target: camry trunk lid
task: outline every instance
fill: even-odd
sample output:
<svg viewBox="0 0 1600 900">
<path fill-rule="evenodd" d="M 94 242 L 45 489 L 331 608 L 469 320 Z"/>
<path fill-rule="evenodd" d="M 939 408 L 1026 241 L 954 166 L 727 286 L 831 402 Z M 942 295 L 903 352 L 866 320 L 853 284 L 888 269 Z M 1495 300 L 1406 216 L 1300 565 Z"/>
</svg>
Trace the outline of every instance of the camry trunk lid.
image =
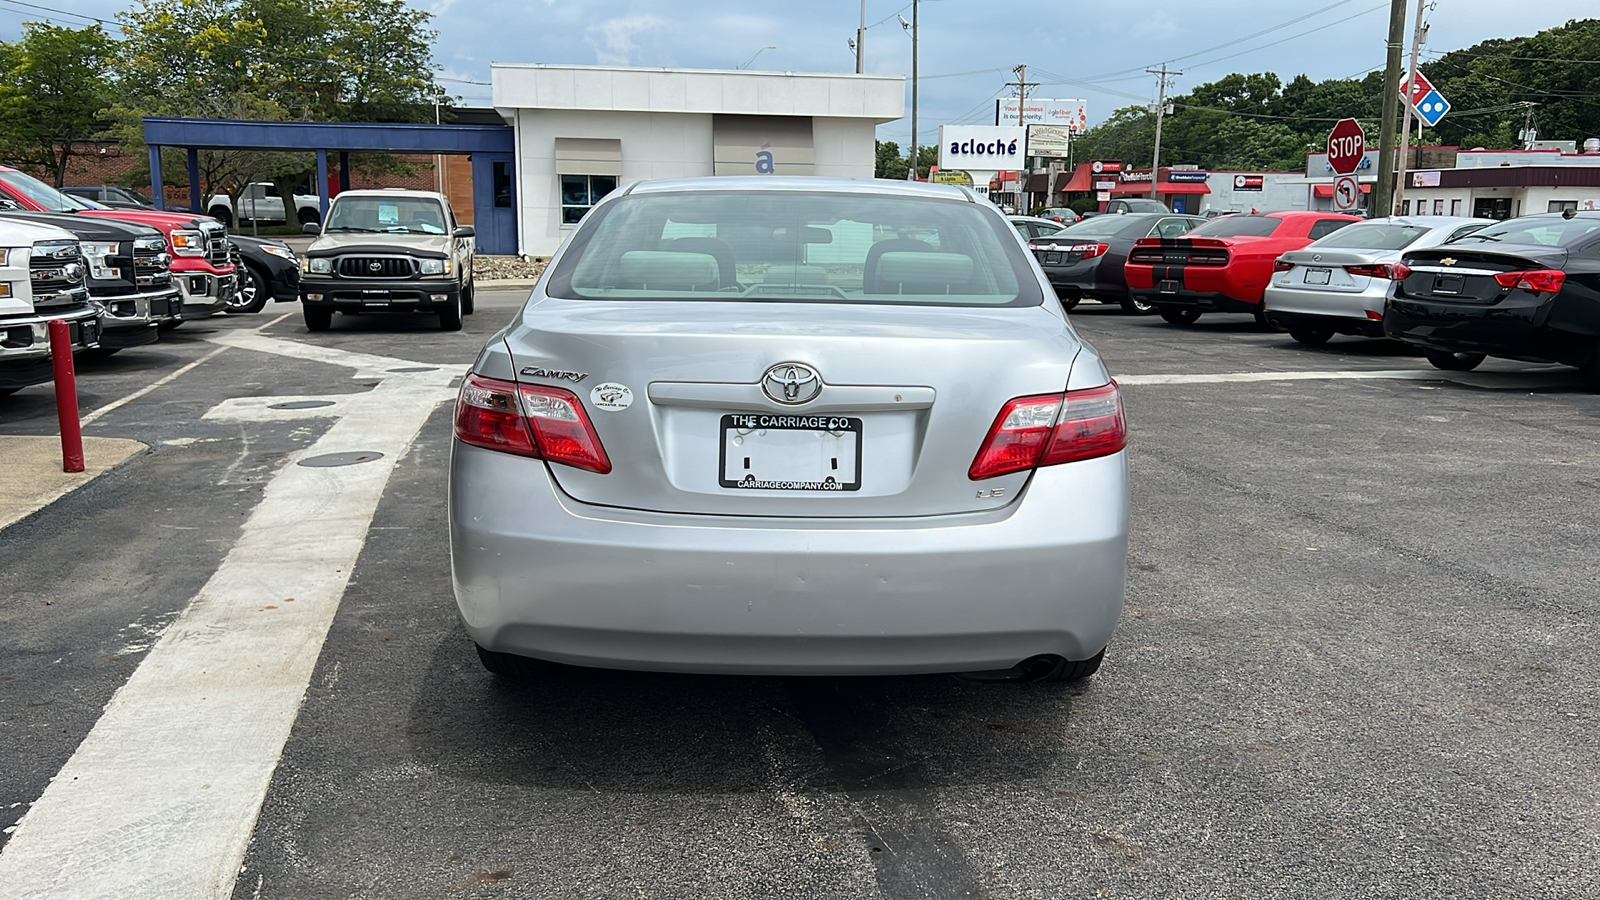
<svg viewBox="0 0 1600 900">
<path fill-rule="evenodd" d="M 1014 397 L 1063 392 L 1080 342 L 1063 319 L 1041 307 L 991 309 L 792 303 L 546 299 L 527 308 L 506 337 L 518 381 L 570 389 L 583 404 L 612 464 L 606 475 L 554 463 L 548 466 L 560 489 L 582 502 L 651 511 L 744 516 L 891 517 L 973 512 L 1008 504 L 1027 482 L 1026 471 L 974 483 L 967 472 L 1003 404 Z"/>
</svg>

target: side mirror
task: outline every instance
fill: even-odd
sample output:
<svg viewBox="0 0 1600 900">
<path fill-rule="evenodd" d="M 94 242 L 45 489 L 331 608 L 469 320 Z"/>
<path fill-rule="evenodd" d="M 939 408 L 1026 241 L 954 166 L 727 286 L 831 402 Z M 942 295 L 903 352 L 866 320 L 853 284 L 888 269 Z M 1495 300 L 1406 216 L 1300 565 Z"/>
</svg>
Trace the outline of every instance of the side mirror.
<svg viewBox="0 0 1600 900">
<path fill-rule="evenodd" d="M 471 237 L 475 237 L 475 228 L 470 225 L 458 225 L 453 232 L 453 236 L 458 238 Z"/>
<path fill-rule="evenodd" d="M 321 225 L 313 222 L 303 223 L 302 229 L 302 233 L 310 235 L 319 235 L 321 232 Z"/>
</svg>

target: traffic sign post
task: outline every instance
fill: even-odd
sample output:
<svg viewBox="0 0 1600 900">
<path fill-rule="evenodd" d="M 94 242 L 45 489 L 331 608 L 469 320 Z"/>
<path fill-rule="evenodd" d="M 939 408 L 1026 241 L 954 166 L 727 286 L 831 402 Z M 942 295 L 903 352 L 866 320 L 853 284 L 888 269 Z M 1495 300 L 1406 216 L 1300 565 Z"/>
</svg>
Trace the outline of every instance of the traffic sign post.
<svg viewBox="0 0 1600 900">
<path fill-rule="evenodd" d="M 1349 175 L 1341 175 L 1335 180 L 1333 192 L 1333 206 L 1335 210 L 1345 212 L 1356 210 L 1359 206 L 1360 189 L 1356 177 Z"/>
<path fill-rule="evenodd" d="M 1336 123 L 1330 132 L 1327 141 L 1327 150 L 1328 164 L 1337 175 L 1350 175 L 1355 172 L 1364 158 L 1365 150 L 1365 132 L 1354 118 L 1345 118 Z"/>
</svg>

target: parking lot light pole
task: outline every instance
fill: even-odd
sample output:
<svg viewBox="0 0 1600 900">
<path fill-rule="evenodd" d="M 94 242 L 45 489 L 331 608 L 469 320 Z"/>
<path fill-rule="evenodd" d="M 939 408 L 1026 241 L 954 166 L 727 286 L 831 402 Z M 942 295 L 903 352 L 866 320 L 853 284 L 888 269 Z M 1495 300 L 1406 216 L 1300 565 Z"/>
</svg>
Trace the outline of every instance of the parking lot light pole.
<svg viewBox="0 0 1600 900">
<path fill-rule="evenodd" d="M 918 122 L 917 118 L 918 106 L 918 22 L 919 0 L 912 0 L 913 19 L 908 24 L 902 17 L 900 21 L 903 29 L 910 34 L 912 45 L 912 77 L 911 134 L 908 174 L 908 180 L 917 181 L 918 159 Z"/>
</svg>

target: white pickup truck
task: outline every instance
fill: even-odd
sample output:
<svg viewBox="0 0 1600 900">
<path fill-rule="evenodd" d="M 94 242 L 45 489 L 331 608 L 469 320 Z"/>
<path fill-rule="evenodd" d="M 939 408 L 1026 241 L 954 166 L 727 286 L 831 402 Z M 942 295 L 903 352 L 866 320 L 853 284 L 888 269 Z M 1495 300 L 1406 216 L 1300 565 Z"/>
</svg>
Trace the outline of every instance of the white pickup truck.
<svg viewBox="0 0 1600 900">
<path fill-rule="evenodd" d="M 247 186 L 240 196 L 237 215 L 228 194 L 215 194 L 206 203 L 207 214 L 230 226 L 236 221 L 254 221 L 266 223 L 281 223 L 285 221 L 285 211 L 282 196 L 276 185 L 270 182 L 256 182 Z M 295 194 L 293 199 L 299 225 L 321 222 L 320 196 Z"/>
<path fill-rule="evenodd" d="M 99 346 L 101 308 L 91 302 L 85 284 L 86 272 L 78 237 L 56 226 L 0 219 L 0 396 L 52 379 L 48 327 L 52 318 L 67 321 L 74 352 Z"/>
</svg>

